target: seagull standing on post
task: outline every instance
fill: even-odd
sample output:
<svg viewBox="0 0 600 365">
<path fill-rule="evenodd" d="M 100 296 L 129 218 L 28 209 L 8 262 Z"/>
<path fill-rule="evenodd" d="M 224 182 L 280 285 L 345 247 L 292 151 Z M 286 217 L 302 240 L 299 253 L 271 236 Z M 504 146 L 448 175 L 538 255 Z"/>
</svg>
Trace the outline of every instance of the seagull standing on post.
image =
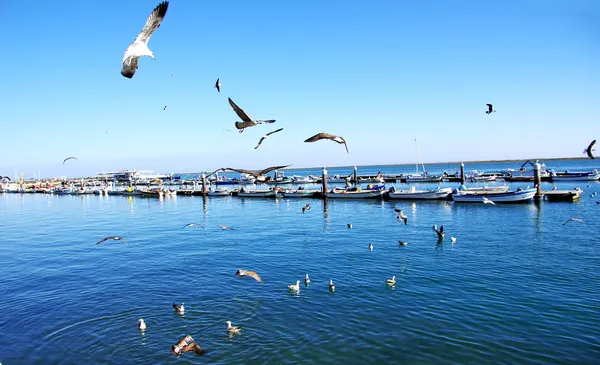
<svg viewBox="0 0 600 365">
<path fill-rule="evenodd" d="M 121 74 L 125 77 L 131 79 L 134 75 L 138 67 L 139 56 L 148 56 L 155 59 L 153 52 L 148 47 L 148 41 L 155 30 L 159 28 L 160 24 L 166 15 L 169 3 L 168 1 L 163 1 L 156 7 L 148 18 L 142 30 L 126 50 L 122 62 L 122 67 Z"/>
</svg>

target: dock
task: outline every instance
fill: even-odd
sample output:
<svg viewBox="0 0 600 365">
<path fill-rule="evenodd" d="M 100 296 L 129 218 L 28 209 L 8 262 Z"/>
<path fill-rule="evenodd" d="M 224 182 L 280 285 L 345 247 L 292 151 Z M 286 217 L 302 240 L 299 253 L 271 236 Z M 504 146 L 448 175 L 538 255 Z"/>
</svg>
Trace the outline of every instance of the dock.
<svg viewBox="0 0 600 365">
<path fill-rule="evenodd" d="M 541 194 L 543 198 L 549 201 L 575 201 L 580 199 L 580 195 L 584 191 L 578 188 L 570 190 L 556 190 L 542 191 Z"/>
</svg>

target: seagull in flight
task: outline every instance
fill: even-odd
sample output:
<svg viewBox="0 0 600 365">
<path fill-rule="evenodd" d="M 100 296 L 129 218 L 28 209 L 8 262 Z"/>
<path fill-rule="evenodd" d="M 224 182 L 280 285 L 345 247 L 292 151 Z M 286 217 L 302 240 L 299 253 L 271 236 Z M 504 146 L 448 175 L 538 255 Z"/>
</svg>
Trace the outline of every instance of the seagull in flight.
<svg viewBox="0 0 600 365">
<path fill-rule="evenodd" d="M 68 157 L 64 159 L 62 163 L 62 165 L 64 165 L 66 161 L 73 159 L 76 160 L 78 159 L 75 157 Z"/>
<path fill-rule="evenodd" d="M 306 212 L 304 211 L 310 210 L 310 204 L 308 203 L 303 207 L 302 208 L 302 213 Z"/>
<path fill-rule="evenodd" d="M 220 94 L 220 90 L 221 84 L 220 79 L 219 77 L 216 81 L 215 86 L 214 86 Z"/>
<path fill-rule="evenodd" d="M 217 226 L 223 230 L 234 230 L 234 229 L 228 226 L 220 225 Z"/>
<path fill-rule="evenodd" d="M 443 239 L 445 235 L 445 232 L 443 226 L 442 227 L 441 225 L 439 230 L 437 229 L 437 225 L 435 225 L 434 224 L 433 229 L 437 235 L 439 240 Z"/>
<path fill-rule="evenodd" d="M 163 109 L 164 110 L 168 109 L 167 108 L 167 105 L 165 105 Z"/>
<path fill-rule="evenodd" d="M 273 123 L 277 120 L 254 120 L 249 117 L 244 111 L 235 104 L 231 98 L 228 98 L 230 104 L 240 119 L 242 119 L 242 122 L 235 121 L 235 125 L 238 130 L 239 128 L 239 133 L 243 132 L 245 128 L 256 126 L 256 125 L 266 123 Z"/>
<path fill-rule="evenodd" d="M 305 140 L 304 142 L 314 142 L 318 141 L 322 139 L 327 139 L 331 140 L 340 144 L 344 144 L 344 145 L 346 149 L 347 153 L 349 153 L 347 145 L 345 139 L 342 137 L 322 132 L 322 133 L 315 134 L 315 135 Z"/>
<path fill-rule="evenodd" d="M 584 220 L 580 218 L 572 217 L 574 218 L 571 218 L 564 222 L 562 225 L 565 225 L 570 222 L 575 221 L 584 222 Z"/>
<path fill-rule="evenodd" d="M 402 209 L 398 209 L 397 208 L 393 209 L 398 213 L 397 220 L 398 221 L 404 221 L 405 226 L 407 223 L 408 217 L 403 213 Z"/>
<path fill-rule="evenodd" d="M 179 340 L 176 344 L 172 346 L 171 351 L 175 356 L 179 357 L 183 353 L 189 352 L 193 352 L 199 355 L 203 355 L 207 352 L 199 346 L 190 335 L 186 335 Z"/>
<path fill-rule="evenodd" d="M 492 113 L 497 111 L 493 109 L 493 105 L 491 104 L 486 104 L 488 107 L 488 111 L 487 109 L 486 114 L 490 115 Z"/>
<path fill-rule="evenodd" d="M 486 204 L 496 205 L 493 201 L 488 198 L 484 196 L 482 198 L 483 203 Z"/>
<path fill-rule="evenodd" d="M 206 228 L 200 224 L 196 223 L 189 223 L 185 225 L 180 229 L 183 229 L 189 226 L 193 227 L 198 226 L 204 229 Z"/>
<path fill-rule="evenodd" d="M 275 130 L 264 135 L 259 141 L 255 148 L 256 149 L 262 144 L 264 140 L 268 138 L 270 135 L 278 132 L 282 130 L 284 128 L 280 128 L 276 130 Z"/>
<path fill-rule="evenodd" d="M 154 9 L 148 18 L 142 30 L 135 39 L 129 46 L 125 52 L 122 62 L 122 67 L 121 74 L 125 77 L 131 79 L 134 75 L 138 67 L 139 56 L 148 56 L 155 59 L 153 52 L 148 47 L 148 41 L 155 30 L 158 29 L 167 12 L 169 1 L 163 1 Z"/>
<path fill-rule="evenodd" d="M 596 140 L 593 140 L 589 145 L 584 151 L 584 153 L 586 153 L 590 159 L 594 159 L 595 158 L 592 153 L 592 152 L 596 150 L 593 148 L 596 143 Z"/>
<path fill-rule="evenodd" d="M 243 277 L 247 276 L 252 278 L 259 282 L 262 282 L 262 280 L 258 274 L 254 271 L 239 269 L 238 269 L 235 274 L 235 276 L 239 277 Z"/>
<path fill-rule="evenodd" d="M 124 242 L 125 244 L 129 246 L 128 243 L 125 238 L 116 236 L 108 236 L 97 242 L 96 244 L 100 244 L 101 243 L 110 240 L 116 240 L 114 241 L 120 240 Z"/>
<path fill-rule="evenodd" d="M 11 181 L 10 177 L 8 176 L 0 176 L 0 180 L 5 179 L 6 179 L 10 181 Z"/>
<path fill-rule="evenodd" d="M 219 171 L 224 171 L 228 170 L 233 171 L 240 173 L 245 173 L 251 175 L 255 177 L 257 182 L 262 182 L 266 181 L 266 174 L 274 170 L 282 169 L 292 165 L 282 165 L 280 166 L 274 166 L 266 168 L 257 172 L 249 170 L 243 169 L 237 169 L 228 167 L 219 169 L 210 174 L 209 175 L 209 176 Z"/>
</svg>

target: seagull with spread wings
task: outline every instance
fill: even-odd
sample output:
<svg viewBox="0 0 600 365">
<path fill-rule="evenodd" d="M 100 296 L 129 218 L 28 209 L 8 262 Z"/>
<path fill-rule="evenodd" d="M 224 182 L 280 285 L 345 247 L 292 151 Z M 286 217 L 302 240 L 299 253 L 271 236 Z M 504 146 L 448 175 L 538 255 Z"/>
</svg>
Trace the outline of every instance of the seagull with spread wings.
<svg viewBox="0 0 600 365">
<path fill-rule="evenodd" d="M 129 246 L 128 243 L 125 238 L 116 236 L 108 236 L 97 242 L 96 244 L 100 244 L 101 243 L 110 240 L 116 240 L 114 241 L 120 240 L 124 242 L 125 244 Z"/>
<path fill-rule="evenodd" d="M 593 140 L 589 145 L 584 151 L 588 156 L 589 158 L 594 159 L 595 157 L 592 152 L 596 150 L 593 148 L 596 143 L 596 140 Z"/>
<path fill-rule="evenodd" d="M 583 223 L 584 221 L 583 219 L 574 217 L 572 218 L 571 218 L 564 222 L 562 225 L 566 225 L 566 224 L 571 222 L 578 221 Z"/>
<path fill-rule="evenodd" d="M 66 161 L 73 159 L 76 160 L 78 159 L 75 157 L 68 157 L 64 159 L 62 163 L 62 165 L 64 165 Z"/>
<path fill-rule="evenodd" d="M 148 18 L 142 30 L 135 39 L 129 46 L 125 52 L 122 62 L 122 67 L 121 74 L 125 77 L 131 79 L 134 75 L 138 67 L 139 56 L 148 56 L 155 59 L 153 52 L 148 47 L 148 41 L 155 30 L 158 29 L 167 12 L 169 1 L 163 1 L 154 9 Z"/>
<path fill-rule="evenodd" d="M 258 274 L 254 271 L 240 269 L 239 268 L 235 274 L 235 276 L 239 277 L 243 277 L 247 276 L 255 279 L 256 281 L 261 282 L 262 282 L 262 280 Z"/>
<path fill-rule="evenodd" d="M 236 128 L 239 129 L 239 133 L 243 132 L 245 128 L 256 126 L 256 125 L 266 123 L 273 123 L 277 120 L 254 120 L 249 117 L 244 111 L 235 104 L 231 98 L 228 98 L 229 102 L 231 106 L 238 116 L 243 122 L 236 121 L 235 124 Z"/>
<path fill-rule="evenodd" d="M 318 141 L 322 139 L 327 139 L 331 140 L 340 144 L 344 144 L 344 145 L 346 149 L 347 153 L 349 153 L 347 145 L 345 139 L 342 137 L 322 132 L 315 135 L 305 140 L 304 142 L 314 142 Z"/>
<path fill-rule="evenodd" d="M 197 223 L 189 223 L 187 224 L 180 229 L 183 229 L 189 226 L 191 227 L 195 227 L 197 226 L 202 228 L 204 229 L 206 228 L 202 225 Z"/>
<path fill-rule="evenodd" d="M 445 234 L 445 232 L 443 226 L 442 227 L 441 225 L 439 230 L 437 229 L 437 225 L 435 225 L 434 224 L 433 229 L 437 235 L 438 239 L 441 240 L 444 238 Z"/>
<path fill-rule="evenodd" d="M 276 130 L 268 133 L 263 136 L 259 141 L 255 148 L 256 149 L 262 144 L 264 140 L 268 138 L 270 135 L 278 132 L 282 130 L 284 128 L 280 128 Z"/>
<path fill-rule="evenodd" d="M 241 173 L 245 173 L 254 176 L 258 182 L 262 182 L 266 181 L 266 174 L 274 170 L 282 169 L 291 165 L 282 165 L 280 166 L 274 166 L 266 168 L 257 172 L 249 170 L 243 169 L 237 169 L 228 167 L 219 169 L 212 173 L 207 176 L 209 176 L 219 171 L 227 171 L 227 170 L 236 172 Z"/>
</svg>

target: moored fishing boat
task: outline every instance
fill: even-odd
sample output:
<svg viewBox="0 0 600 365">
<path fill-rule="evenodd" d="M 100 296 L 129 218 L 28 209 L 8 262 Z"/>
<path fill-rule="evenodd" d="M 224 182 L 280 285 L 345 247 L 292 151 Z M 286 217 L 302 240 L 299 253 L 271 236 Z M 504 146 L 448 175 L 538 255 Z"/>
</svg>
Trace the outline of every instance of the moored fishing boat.
<svg viewBox="0 0 600 365">
<path fill-rule="evenodd" d="M 396 190 L 394 186 L 387 191 L 386 196 L 390 199 L 419 200 L 438 200 L 445 199 L 451 194 L 452 190 L 451 188 L 440 188 L 425 190 L 417 190 L 414 186 L 407 190 Z"/>
<path fill-rule="evenodd" d="M 465 191 L 457 190 L 452 193 L 452 199 L 456 202 L 479 203 L 484 203 L 485 199 L 486 198 L 495 203 L 519 203 L 530 202 L 536 194 L 536 188 L 530 188 L 522 189 L 520 188 L 516 190 L 499 193 L 470 193 Z"/>
<path fill-rule="evenodd" d="M 243 188 L 238 191 L 237 196 L 240 197 L 267 197 L 271 198 L 273 197 L 277 197 L 277 190 L 269 189 L 262 189 L 248 190 Z"/>
<path fill-rule="evenodd" d="M 600 180 L 600 172 L 597 170 L 581 172 L 572 172 L 568 171 L 562 172 L 554 172 L 552 175 L 552 180 L 555 181 L 596 181 Z"/>
<path fill-rule="evenodd" d="M 360 199 L 379 198 L 383 195 L 384 191 L 383 189 L 368 190 L 364 190 L 360 188 L 353 189 L 349 189 L 339 188 L 335 187 L 327 195 L 328 198 L 332 198 L 349 199 Z"/>
<path fill-rule="evenodd" d="M 286 198 L 300 198 L 313 197 L 317 195 L 321 192 L 321 190 L 315 189 L 310 190 L 304 189 L 298 189 L 294 190 L 290 189 L 287 189 L 282 192 L 283 197 Z"/>
<path fill-rule="evenodd" d="M 212 189 L 207 192 L 207 196 L 228 196 L 230 195 L 230 191 L 227 189 L 222 188 L 218 188 L 216 189 Z"/>
</svg>

